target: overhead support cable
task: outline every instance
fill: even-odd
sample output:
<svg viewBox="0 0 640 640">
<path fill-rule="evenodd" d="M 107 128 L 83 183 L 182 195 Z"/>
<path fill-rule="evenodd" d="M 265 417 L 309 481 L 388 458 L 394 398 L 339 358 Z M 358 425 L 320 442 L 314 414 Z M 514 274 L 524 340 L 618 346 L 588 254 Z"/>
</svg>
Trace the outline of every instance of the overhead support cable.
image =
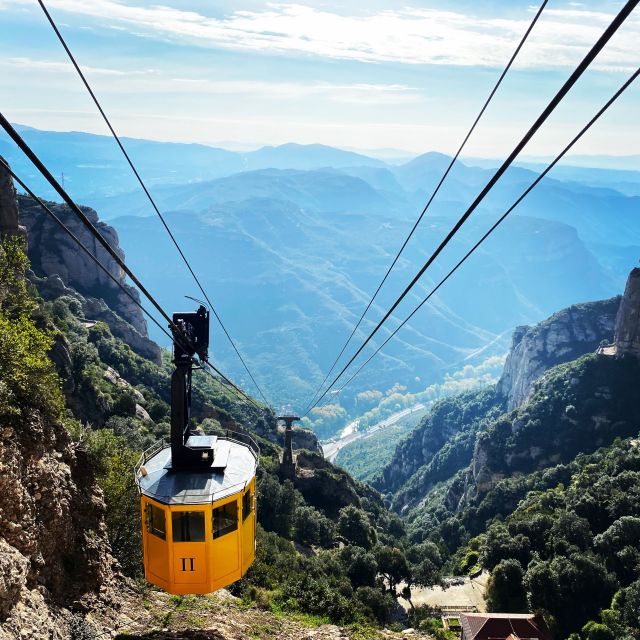
<svg viewBox="0 0 640 640">
<path fill-rule="evenodd" d="M 461 217 L 382 318 L 332 382 L 305 413 L 306 416 L 322 399 L 337 382 L 376 334 L 433 262 L 456 234 L 526 145 L 540 128 L 587 69 L 600 52 L 622 25 L 637 5 L 640 0 L 628 0 L 618 14 L 593 46 L 514 149 Z"/>
<path fill-rule="evenodd" d="M 57 182 L 46 168 L 0 112 L 0 124 L 59 194 L 75 215 L 79 217 L 81 221 L 95 239 L 106 249 L 109 254 L 139 288 L 167 322 L 173 332 L 172 336 L 131 293 L 109 271 L 84 245 L 81 241 L 62 221 L 14 172 L 5 161 L 0 160 L 3 166 L 9 171 L 13 178 L 52 218 L 78 245 L 125 293 L 165 335 L 181 344 L 187 344 L 187 340 L 165 311 L 131 271 L 120 257 Z M 208 361 L 205 363 L 214 370 L 227 385 L 231 387 L 259 409 L 263 409 L 253 399 Z"/>
<path fill-rule="evenodd" d="M 534 17 L 497 81 L 454 156 L 453 156 L 446 169 L 413 226 L 376 289 L 340 351 L 331 366 L 328 372 L 308 404 L 307 409 L 311 406 L 335 368 L 365 317 L 403 252 L 432 203 L 475 129 L 516 58 L 525 43 L 547 4 L 548 0 L 544 0 L 540 6 Z"/>
<path fill-rule="evenodd" d="M 11 124 L 0 112 L 0 125 L 7 133 L 74 213 L 93 236 L 152 304 L 173 330 L 177 330 L 171 319 L 157 301 L 129 268 L 118 254 L 89 219 L 86 215 L 71 198 Z"/>
<path fill-rule="evenodd" d="M 37 0 L 51 26 L 102 117 L 140 185 L 153 208 L 202 294 L 205 298 L 211 310 L 240 361 L 265 403 L 270 405 L 254 377 L 217 311 L 209 298 L 200 281 L 158 207 L 106 114 L 70 49 L 42 0 Z"/>
<path fill-rule="evenodd" d="M 160 323 L 140 302 L 98 259 L 82 242 L 66 224 L 53 212 L 49 206 L 28 187 L 2 158 L 0 158 L 0 163 L 10 174 L 16 183 L 22 187 L 25 191 L 56 223 L 101 270 L 121 289 L 142 312 L 171 340 L 173 339 L 171 334 Z"/>
<path fill-rule="evenodd" d="M 624 92 L 640 75 L 639 67 L 572 140 L 521 195 L 449 272 L 440 281 L 419 304 L 386 339 L 375 351 L 349 378 L 336 392 L 340 393 L 353 380 L 400 330 L 446 282 L 459 268 L 497 228 L 522 201 L 557 164 Z"/>
</svg>

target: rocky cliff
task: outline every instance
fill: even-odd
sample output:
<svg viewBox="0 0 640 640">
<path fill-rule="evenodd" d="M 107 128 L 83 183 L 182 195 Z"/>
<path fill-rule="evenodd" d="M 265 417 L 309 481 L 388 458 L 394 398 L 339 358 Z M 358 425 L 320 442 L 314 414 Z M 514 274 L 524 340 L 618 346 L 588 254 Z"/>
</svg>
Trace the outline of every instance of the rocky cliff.
<svg viewBox="0 0 640 640">
<path fill-rule="evenodd" d="M 594 352 L 603 341 L 611 341 L 614 334 L 616 315 L 620 306 L 620 296 L 607 300 L 575 305 L 556 313 L 546 320 L 534 326 L 520 326 L 514 331 L 512 345 L 506 361 L 503 373 L 497 385 L 497 391 L 506 398 L 507 409 L 512 410 L 520 406 L 528 397 L 536 380 L 546 371 L 555 365 L 573 360 L 584 354 Z"/>
<path fill-rule="evenodd" d="M 640 356 L 640 268 L 634 268 L 630 273 L 626 285 L 625 290 L 616 319 L 613 349 L 609 350 L 605 348 L 601 351 L 606 354 L 608 350 L 614 355 L 627 355 Z"/>
<path fill-rule="evenodd" d="M 0 639 L 19 638 L 42 639 L 71 637 L 70 629 L 91 608 L 105 608 L 113 604 L 117 578 L 117 568 L 111 556 L 104 521 L 104 504 L 84 451 L 73 444 L 64 426 L 37 412 L 32 412 L 30 416 L 12 427 L 3 426 L 0 450 Z"/>
<path fill-rule="evenodd" d="M 39 279 L 40 294 L 47 299 L 69 294 L 79 299 L 87 319 L 105 321 L 114 334 L 122 339 L 141 355 L 160 363 L 160 349 L 148 338 L 146 321 L 142 312 L 125 292 L 107 276 L 45 212 L 40 205 L 29 197 L 16 194 L 9 174 L 0 163 L 0 235 L 26 233 L 28 244 L 28 256 L 34 273 Z M 47 205 L 97 258 L 135 300 L 140 300 L 138 291 L 127 284 L 124 272 L 91 235 L 66 205 L 48 202 Z M 83 211 L 118 254 L 124 258 L 124 252 L 119 248 L 117 232 L 110 226 L 100 221 L 96 212 L 83 206 Z"/>
</svg>

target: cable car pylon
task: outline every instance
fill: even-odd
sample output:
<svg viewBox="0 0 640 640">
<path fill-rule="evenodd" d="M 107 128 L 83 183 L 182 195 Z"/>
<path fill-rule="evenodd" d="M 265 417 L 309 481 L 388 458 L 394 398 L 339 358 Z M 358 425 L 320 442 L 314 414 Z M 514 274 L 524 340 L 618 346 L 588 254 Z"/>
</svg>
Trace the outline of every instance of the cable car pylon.
<svg viewBox="0 0 640 640">
<path fill-rule="evenodd" d="M 256 474 L 259 458 L 259 447 L 249 435 L 228 431 L 226 436 L 205 435 L 196 431 L 191 424 L 191 388 L 193 368 L 199 364 L 195 356 L 206 362 L 209 342 L 209 312 L 201 305 L 197 312 L 173 313 L 173 362 L 175 367 L 171 380 L 171 443 L 161 442 L 144 453 L 135 468 L 135 479 L 140 492 L 145 576 L 148 581 L 173 594 L 205 594 L 227 586 L 244 575 L 255 558 L 256 530 Z"/>
<path fill-rule="evenodd" d="M 285 422 L 285 443 L 279 469 L 279 474 L 281 481 L 288 479 L 294 482 L 296 475 L 296 460 L 293 454 L 292 443 L 292 427 L 293 423 L 302 419 L 290 411 L 284 412 L 283 410 L 282 414 L 276 417 L 276 423 Z"/>
</svg>

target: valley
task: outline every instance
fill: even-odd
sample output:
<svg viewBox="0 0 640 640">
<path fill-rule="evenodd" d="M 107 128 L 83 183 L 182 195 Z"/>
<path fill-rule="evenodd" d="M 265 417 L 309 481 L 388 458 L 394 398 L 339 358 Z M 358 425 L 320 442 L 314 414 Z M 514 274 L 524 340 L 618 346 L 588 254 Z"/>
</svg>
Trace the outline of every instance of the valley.
<svg viewBox="0 0 640 640">
<path fill-rule="evenodd" d="M 398 412 L 366 429 L 366 431 L 359 431 L 356 424 L 355 429 L 335 440 L 322 443 L 323 454 L 326 460 L 333 462 L 341 449 L 361 439 L 366 439 L 371 437 L 375 434 L 407 418 L 418 417 L 423 414 L 426 407 L 422 404 L 416 404 L 411 407 Z"/>
<path fill-rule="evenodd" d="M 160 177 L 164 158 L 181 154 L 200 165 L 188 183 L 181 183 L 179 174 L 152 186 L 155 199 L 212 296 L 224 321 L 233 327 L 240 350 L 253 362 L 259 381 L 271 402 L 305 406 L 358 318 L 447 160 L 445 155 L 429 153 L 401 165 L 388 165 L 377 159 L 325 147 L 297 145 L 268 148 L 230 163 L 221 150 L 137 141 L 132 146 L 141 159 L 149 157 Z M 510 331 L 517 325 L 536 322 L 568 304 L 607 297 L 620 290 L 640 240 L 633 235 L 638 197 L 614 190 L 617 181 L 630 179 L 611 170 L 601 174 L 612 186 L 592 187 L 578 180 L 592 178 L 595 171 L 577 168 L 565 179 L 547 178 L 521 205 L 517 214 L 399 335 L 379 356 L 375 368 L 366 368 L 331 406 L 333 411 L 313 411 L 306 423 L 323 439 L 331 438 L 344 423 L 358 418 L 357 394 L 387 392 L 398 382 L 414 393 L 443 380 L 446 373 L 507 351 Z M 185 268 L 175 261 L 175 251 L 140 191 L 127 191 L 127 181 L 112 181 L 114 193 L 74 192 L 73 154 L 65 158 L 61 149 L 80 154 L 85 149 L 107 148 L 102 137 L 25 130 L 25 134 L 44 155 L 50 148 L 52 162 L 62 163 L 72 192 L 113 223 L 131 266 L 139 272 L 168 307 L 182 308 L 187 294 L 198 297 L 194 287 L 185 288 Z M 458 162 L 430 213 L 356 334 L 356 339 L 371 327 L 395 291 L 406 283 L 490 170 Z M 536 176 L 530 169 L 512 168 L 454 244 L 396 317 L 402 318 L 490 222 Z M 213 326 L 213 350 L 223 369 L 251 392 L 252 385 L 218 327 Z M 150 335 L 161 344 L 167 340 L 152 326 Z"/>
</svg>

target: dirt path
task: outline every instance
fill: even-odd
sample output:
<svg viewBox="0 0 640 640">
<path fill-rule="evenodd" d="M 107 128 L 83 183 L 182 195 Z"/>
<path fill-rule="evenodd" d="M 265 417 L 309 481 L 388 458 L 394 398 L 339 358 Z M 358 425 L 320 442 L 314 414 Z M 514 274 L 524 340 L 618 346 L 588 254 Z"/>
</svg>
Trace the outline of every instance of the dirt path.
<svg viewBox="0 0 640 640">
<path fill-rule="evenodd" d="M 489 576 L 488 572 L 483 572 L 479 577 L 472 580 L 467 578 L 464 584 L 449 587 L 445 590 L 438 586 L 426 589 L 417 587 L 412 589 L 412 601 L 415 606 L 427 604 L 433 606 L 452 605 L 457 606 L 461 605 L 476 606 L 479 612 L 483 612 L 487 609 L 484 600 L 484 595 Z M 400 602 L 406 609 L 410 608 L 409 603 L 400 598 Z"/>
</svg>

